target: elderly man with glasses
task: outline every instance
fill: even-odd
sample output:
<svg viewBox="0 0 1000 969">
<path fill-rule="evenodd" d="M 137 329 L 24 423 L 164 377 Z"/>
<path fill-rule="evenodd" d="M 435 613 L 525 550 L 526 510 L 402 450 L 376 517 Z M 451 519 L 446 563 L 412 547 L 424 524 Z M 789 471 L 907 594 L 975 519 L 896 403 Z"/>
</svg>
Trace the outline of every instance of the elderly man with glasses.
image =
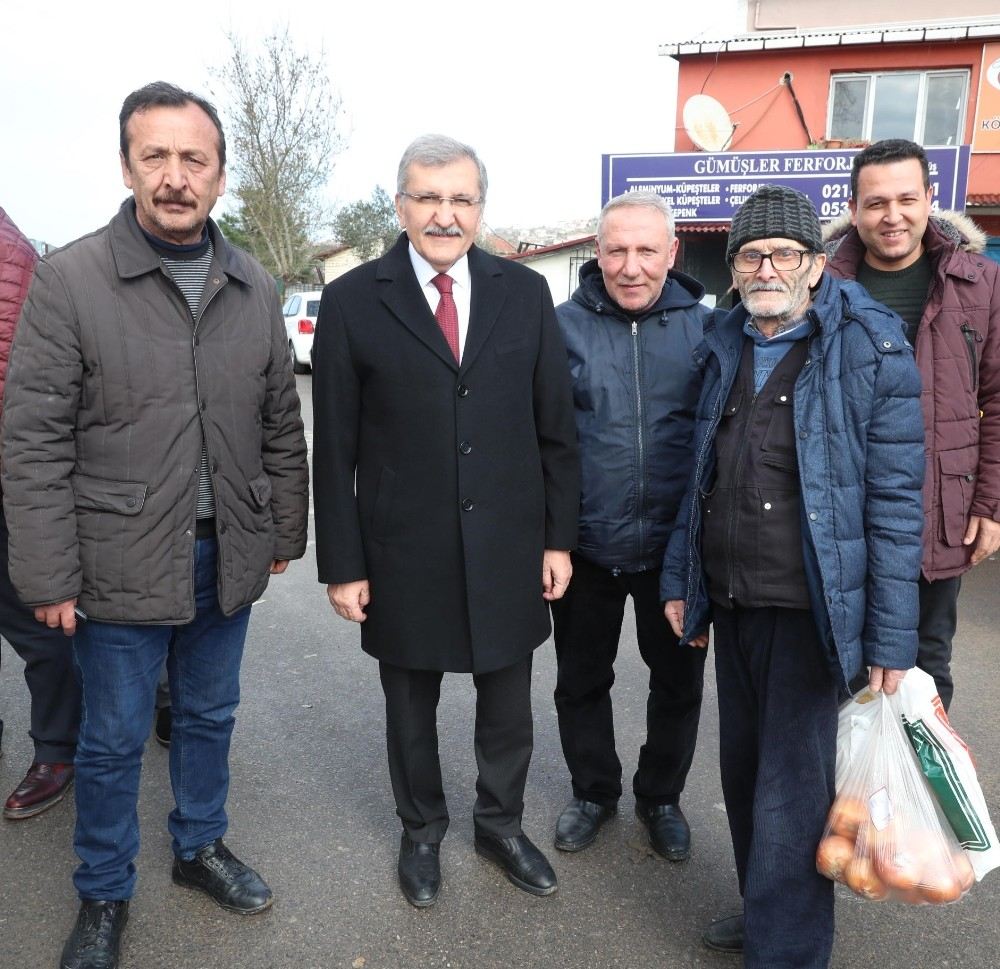
<svg viewBox="0 0 1000 969">
<path fill-rule="evenodd" d="M 314 475 L 318 572 L 338 616 L 361 624 L 361 647 L 377 660 L 385 698 L 390 779 L 402 828 L 398 870 L 401 893 L 417 908 L 435 903 L 441 883 L 438 849 L 449 823 L 439 759 L 436 713 L 443 672 L 472 673 L 476 689 L 475 746 L 478 768 L 474 814 L 476 852 L 499 865 L 516 887 L 536 895 L 551 895 L 558 885 L 547 860 L 522 831 L 523 794 L 532 747 L 531 658 L 550 631 L 548 601 L 561 598 L 569 582 L 579 506 L 579 463 L 566 353 L 545 280 L 518 264 L 491 256 L 474 245 L 487 189 L 486 170 L 471 148 L 442 135 L 421 136 L 406 149 L 399 164 L 396 207 L 404 232 L 390 251 L 327 285 L 321 302 L 314 351 Z"/>
<path fill-rule="evenodd" d="M 696 418 L 694 473 L 666 555 L 660 588 L 667 618 L 680 638 L 696 649 L 707 646 L 709 622 L 714 625 L 722 780 L 744 912 L 711 924 L 703 940 L 712 948 L 743 953 L 747 968 L 819 969 L 828 966 L 833 942 L 833 883 L 816 873 L 815 852 L 834 793 L 838 699 L 864 667 L 872 689 L 892 693 L 916 658 L 922 524 L 923 439 L 919 375 L 899 319 L 854 283 L 839 282 L 824 272 L 820 225 L 810 200 L 791 189 L 773 184 L 753 194 L 733 219 L 727 253 L 740 303 L 706 327 L 703 354 L 705 380 Z"/>
</svg>

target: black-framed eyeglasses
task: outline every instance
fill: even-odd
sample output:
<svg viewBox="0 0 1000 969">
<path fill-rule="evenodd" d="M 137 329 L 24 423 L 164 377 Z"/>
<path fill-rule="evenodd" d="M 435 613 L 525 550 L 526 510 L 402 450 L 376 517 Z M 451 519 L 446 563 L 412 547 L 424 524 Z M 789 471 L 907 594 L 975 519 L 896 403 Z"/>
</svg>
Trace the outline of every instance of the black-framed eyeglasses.
<svg viewBox="0 0 1000 969">
<path fill-rule="evenodd" d="M 789 271 L 799 269 L 806 254 L 813 255 L 812 250 L 791 248 L 783 248 L 768 252 L 749 250 L 741 251 L 734 254 L 731 259 L 731 264 L 734 270 L 741 273 L 750 273 L 757 272 L 765 259 L 769 260 L 774 270 L 781 271 Z"/>
<path fill-rule="evenodd" d="M 477 197 L 459 196 L 450 197 L 442 196 L 432 193 L 422 193 L 416 194 L 405 192 L 398 193 L 410 199 L 419 206 L 430 208 L 438 208 L 442 203 L 449 202 L 454 208 L 468 209 L 481 204 L 482 199 Z"/>
</svg>

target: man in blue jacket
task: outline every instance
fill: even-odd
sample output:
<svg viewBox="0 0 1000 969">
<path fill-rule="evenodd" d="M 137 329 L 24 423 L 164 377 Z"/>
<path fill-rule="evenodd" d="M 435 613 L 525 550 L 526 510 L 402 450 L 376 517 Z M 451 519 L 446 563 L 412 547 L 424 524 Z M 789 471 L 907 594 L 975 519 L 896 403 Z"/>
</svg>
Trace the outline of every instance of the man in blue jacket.
<svg viewBox="0 0 1000 969">
<path fill-rule="evenodd" d="M 666 614 L 678 636 L 696 648 L 706 646 L 708 622 L 714 623 L 722 781 L 744 912 L 711 925 L 703 940 L 712 948 L 743 952 L 746 969 L 820 969 L 829 963 L 833 940 L 833 883 L 816 873 L 815 853 L 834 794 L 838 697 L 864 666 L 872 689 L 893 693 L 916 656 L 922 525 L 923 439 L 919 375 L 898 318 L 857 286 L 826 275 L 819 222 L 810 200 L 790 188 L 770 184 L 753 194 L 732 220 L 727 254 L 741 303 L 705 328 L 705 379 L 697 414 L 694 473 L 666 555 L 661 585 Z"/>
<path fill-rule="evenodd" d="M 711 311 L 700 303 L 703 285 L 672 268 L 678 248 L 669 205 L 654 193 L 632 193 L 612 199 L 601 213 L 597 235 L 597 259 L 584 265 L 574 297 L 556 309 L 568 350 L 582 465 L 582 492 L 577 552 L 573 556 L 573 581 L 563 599 L 552 603 L 558 675 L 555 697 L 564 754 L 571 774 L 573 797 L 557 822 L 555 846 L 576 852 L 593 842 L 602 823 L 615 812 L 622 789 L 622 767 L 616 753 L 610 694 L 626 599 L 633 598 L 639 651 L 650 670 L 646 741 L 640 751 L 633 786 L 638 817 L 648 829 L 651 847 L 672 862 L 688 858 L 691 832 L 678 803 L 694 753 L 702 696 L 704 653 L 680 647 L 663 614 L 657 587 L 663 554 L 691 469 L 694 414 L 702 377 L 693 355 Z"/>
</svg>

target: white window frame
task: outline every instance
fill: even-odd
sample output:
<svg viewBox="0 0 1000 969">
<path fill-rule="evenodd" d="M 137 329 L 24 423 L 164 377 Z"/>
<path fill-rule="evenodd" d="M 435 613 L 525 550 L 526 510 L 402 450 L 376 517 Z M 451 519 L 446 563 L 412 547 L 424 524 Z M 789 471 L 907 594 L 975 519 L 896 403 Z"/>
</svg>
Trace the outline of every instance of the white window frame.
<svg viewBox="0 0 1000 969">
<path fill-rule="evenodd" d="M 911 137 L 917 143 L 923 145 L 924 128 L 926 117 L 928 78 L 934 76 L 961 76 L 964 83 L 955 145 L 963 145 L 966 126 L 970 78 L 970 70 L 962 68 L 944 68 L 931 70 L 900 69 L 891 71 L 847 72 L 831 74 L 828 98 L 827 127 L 827 138 L 848 138 L 844 133 L 831 130 L 834 106 L 834 98 L 837 81 L 864 80 L 868 82 L 861 138 L 870 140 L 875 104 L 873 93 L 879 77 L 907 74 L 917 75 L 919 79 L 915 129 Z"/>
</svg>

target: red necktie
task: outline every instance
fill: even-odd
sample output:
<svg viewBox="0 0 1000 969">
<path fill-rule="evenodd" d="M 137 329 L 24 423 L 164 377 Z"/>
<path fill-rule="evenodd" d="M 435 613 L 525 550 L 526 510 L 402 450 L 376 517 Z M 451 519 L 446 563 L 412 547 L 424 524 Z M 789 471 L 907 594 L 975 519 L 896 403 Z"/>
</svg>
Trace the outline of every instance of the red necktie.
<svg viewBox="0 0 1000 969">
<path fill-rule="evenodd" d="M 458 319 L 457 307 L 452 294 L 453 280 L 448 274 L 438 274 L 431 281 L 440 294 L 440 299 L 435 313 L 435 317 L 457 362 L 459 362 Z"/>
</svg>

